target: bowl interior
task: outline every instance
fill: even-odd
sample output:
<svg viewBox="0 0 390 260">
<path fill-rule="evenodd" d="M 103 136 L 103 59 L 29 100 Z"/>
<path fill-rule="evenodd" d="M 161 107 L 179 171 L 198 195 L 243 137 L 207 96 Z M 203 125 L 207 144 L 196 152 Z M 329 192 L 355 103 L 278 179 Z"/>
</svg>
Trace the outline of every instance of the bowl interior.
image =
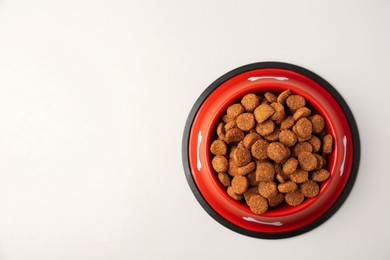
<svg viewBox="0 0 390 260">
<path fill-rule="evenodd" d="M 319 217 L 330 208 L 337 199 L 344 188 L 350 174 L 353 154 L 353 149 L 351 139 L 351 133 L 348 122 L 341 108 L 334 98 L 322 87 L 318 83 L 307 77 L 291 70 L 270 68 L 252 70 L 238 74 L 219 84 L 206 98 L 199 109 L 195 117 L 191 128 L 189 142 L 189 158 L 192 175 L 199 191 L 211 208 L 228 221 L 245 229 L 262 232 L 284 232 L 304 226 Z M 268 91 L 279 93 L 289 88 L 295 94 L 302 95 L 307 101 L 308 105 L 314 112 L 323 116 L 326 122 L 327 130 L 334 138 L 334 148 L 332 154 L 328 156 L 328 169 L 331 174 L 330 178 L 320 185 L 320 194 L 314 198 L 306 199 L 300 206 L 292 207 L 285 204 L 271 209 L 264 214 L 260 215 L 252 213 L 246 204 L 234 200 L 226 194 L 226 189 L 220 183 L 211 165 L 211 155 L 209 148 L 211 143 L 215 138 L 216 127 L 220 121 L 228 106 L 239 101 L 246 93 L 264 93 Z"/>
</svg>

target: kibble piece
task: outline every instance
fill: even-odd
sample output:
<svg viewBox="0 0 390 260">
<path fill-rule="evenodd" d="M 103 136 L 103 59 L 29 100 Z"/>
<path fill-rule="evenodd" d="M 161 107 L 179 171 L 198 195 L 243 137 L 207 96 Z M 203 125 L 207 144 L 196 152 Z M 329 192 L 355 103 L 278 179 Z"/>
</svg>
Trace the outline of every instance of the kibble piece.
<svg viewBox="0 0 390 260">
<path fill-rule="evenodd" d="M 257 162 L 256 167 L 256 181 L 273 181 L 275 175 L 275 171 L 274 167 L 271 163 L 267 162 Z"/>
<path fill-rule="evenodd" d="M 266 98 L 269 103 L 273 103 L 277 101 L 277 97 L 272 93 L 271 92 L 267 92 L 264 94 L 265 100 Z"/>
<path fill-rule="evenodd" d="M 270 198 L 268 198 L 268 203 L 270 207 L 275 207 L 284 201 L 284 195 L 281 193 L 277 193 L 276 195 Z"/>
<path fill-rule="evenodd" d="M 258 187 L 253 187 L 251 188 L 250 188 L 246 191 L 243 193 L 245 201 L 248 203 L 249 200 L 252 195 L 259 194 L 258 191 Z"/>
<path fill-rule="evenodd" d="M 295 123 L 294 119 L 290 116 L 289 116 L 281 122 L 280 129 L 283 130 L 287 130 L 291 128 Z"/>
<path fill-rule="evenodd" d="M 303 170 L 307 171 L 311 171 L 316 169 L 317 165 L 317 159 L 312 153 L 308 152 L 302 152 L 298 155 L 298 159 L 299 165 Z"/>
<path fill-rule="evenodd" d="M 211 145 L 210 150 L 212 154 L 217 155 L 226 155 L 227 151 L 227 147 L 226 143 L 221 140 L 215 140 Z"/>
<path fill-rule="evenodd" d="M 243 196 L 239 194 L 236 194 L 233 190 L 232 186 L 230 186 L 227 188 L 227 192 L 229 196 L 236 200 L 242 200 Z"/>
<path fill-rule="evenodd" d="M 294 148 L 293 151 L 294 156 L 298 157 L 298 155 L 302 152 L 313 152 L 313 147 L 307 142 L 303 142 L 301 143 L 297 143 Z"/>
<path fill-rule="evenodd" d="M 256 180 L 256 172 L 252 172 L 246 175 L 246 176 L 249 182 L 250 186 L 255 186 L 257 187 L 259 183 L 260 182 Z"/>
<path fill-rule="evenodd" d="M 279 192 L 283 193 L 287 193 L 295 191 L 297 188 L 297 184 L 295 182 L 291 181 L 287 181 L 283 183 L 280 183 L 277 187 Z"/>
<path fill-rule="evenodd" d="M 229 162 L 228 169 L 228 173 L 232 176 L 238 175 L 238 167 L 233 159 L 230 159 Z"/>
<path fill-rule="evenodd" d="M 231 185 L 230 179 L 228 175 L 228 174 L 221 172 L 218 173 L 218 178 L 220 182 L 221 182 L 223 186 L 227 187 Z"/>
<path fill-rule="evenodd" d="M 241 167 L 238 167 L 237 172 L 238 175 L 245 175 L 254 171 L 256 166 L 254 162 L 252 162 L 248 163 L 248 164 Z"/>
<path fill-rule="evenodd" d="M 213 169 L 217 172 L 226 172 L 228 169 L 228 160 L 223 156 L 217 155 L 212 159 L 212 163 Z"/>
<path fill-rule="evenodd" d="M 279 96 L 277 98 L 277 102 L 283 104 L 284 104 L 288 97 L 292 95 L 291 91 L 290 90 L 289 88 L 288 90 L 286 90 L 279 94 Z"/>
<path fill-rule="evenodd" d="M 323 117 L 317 114 L 310 117 L 310 120 L 313 126 L 313 132 L 317 134 L 321 133 L 324 130 L 325 126 L 325 121 Z"/>
<path fill-rule="evenodd" d="M 247 203 L 251 210 L 253 212 L 256 214 L 261 214 L 265 213 L 268 209 L 268 203 L 266 199 L 259 194 L 254 194 L 249 198 L 248 203 Z"/>
<path fill-rule="evenodd" d="M 296 171 L 298 164 L 298 160 L 294 158 L 289 158 L 283 165 L 283 173 L 287 174 L 287 175 L 291 174 Z"/>
<path fill-rule="evenodd" d="M 255 119 L 252 113 L 243 113 L 238 116 L 236 120 L 237 127 L 244 131 L 249 131 L 250 129 L 254 128 L 255 124 Z"/>
<path fill-rule="evenodd" d="M 282 130 L 279 135 L 279 141 L 286 146 L 289 147 L 293 146 L 297 142 L 297 138 L 296 134 L 293 131 L 289 130 Z"/>
<path fill-rule="evenodd" d="M 313 181 L 322 182 L 326 180 L 330 177 L 330 172 L 325 169 L 322 169 L 314 171 L 311 173 L 311 178 Z"/>
<path fill-rule="evenodd" d="M 270 142 L 274 142 L 279 140 L 279 137 L 280 131 L 278 127 L 275 127 L 275 130 L 270 134 L 266 136 L 264 136 L 264 139 Z"/>
<path fill-rule="evenodd" d="M 301 118 L 304 118 L 310 116 L 311 112 L 311 110 L 306 107 L 302 107 L 298 109 L 297 109 L 293 115 L 293 119 L 296 121 Z"/>
<path fill-rule="evenodd" d="M 332 151 L 333 141 L 333 137 L 329 134 L 328 134 L 324 136 L 323 141 L 323 153 L 326 154 L 330 154 Z"/>
<path fill-rule="evenodd" d="M 274 109 L 270 106 L 267 104 L 261 104 L 254 110 L 254 114 L 255 118 L 258 123 L 261 123 L 265 121 L 269 118 L 274 114 Z"/>
<path fill-rule="evenodd" d="M 310 143 L 313 149 L 313 152 L 317 152 L 320 151 L 321 145 L 321 141 L 317 136 L 313 135 L 312 136 L 307 142 Z"/>
<path fill-rule="evenodd" d="M 303 170 L 299 168 L 295 171 L 295 172 L 289 175 L 290 180 L 291 180 L 296 183 L 303 183 L 307 181 L 308 179 L 308 172 Z"/>
<path fill-rule="evenodd" d="M 315 182 L 311 180 L 308 180 L 308 181 L 300 185 L 300 190 L 302 194 L 306 197 L 311 198 L 317 196 L 319 193 L 319 185 Z"/>
<path fill-rule="evenodd" d="M 231 129 L 235 128 L 237 126 L 236 119 L 234 119 L 230 121 L 225 124 L 224 127 L 225 132 L 226 132 Z"/>
<path fill-rule="evenodd" d="M 286 182 L 289 178 L 289 176 L 283 173 L 277 173 L 276 175 L 276 179 L 281 183 L 282 183 Z"/>
<path fill-rule="evenodd" d="M 274 142 L 270 144 L 269 144 L 267 148 L 267 154 L 269 158 L 278 163 L 280 163 L 287 159 L 288 153 L 287 149 L 282 143 L 278 142 Z"/>
<path fill-rule="evenodd" d="M 325 159 L 321 156 L 318 154 L 314 154 L 314 156 L 315 156 L 317 160 L 317 163 L 316 170 L 322 169 L 320 168 L 324 167 L 325 161 Z"/>
<path fill-rule="evenodd" d="M 250 152 L 249 150 L 245 148 L 241 148 L 237 147 L 234 151 L 233 156 L 233 158 L 237 166 L 240 167 L 246 165 L 250 162 L 251 162 L 252 157 Z"/>
<path fill-rule="evenodd" d="M 259 107 L 260 101 L 259 97 L 254 94 L 251 93 L 244 96 L 241 101 L 242 106 L 244 107 L 246 111 L 251 112 L 253 112 L 258 105 Z"/>
<path fill-rule="evenodd" d="M 260 182 L 258 187 L 259 189 L 259 194 L 263 196 L 265 198 L 270 198 L 276 195 L 278 192 L 277 186 L 275 182 L 271 181 L 267 182 Z"/>
<path fill-rule="evenodd" d="M 298 120 L 293 128 L 294 132 L 299 136 L 297 137 L 306 138 L 310 138 L 312 133 L 312 123 L 306 118 L 302 118 Z"/>
<path fill-rule="evenodd" d="M 267 149 L 269 145 L 269 144 L 267 141 L 263 140 L 258 140 L 252 145 L 251 150 L 252 156 L 257 159 L 261 160 L 266 159 L 268 158 L 267 153 Z"/>
<path fill-rule="evenodd" d="M 306 105 L 306 101 L 305 100 L 302 96 L 298 95 L 292 95 L 287 98 L 286 103 L 289 108 L 292 112 L 294 112 L 298 109 L 305 106 Z"/>
<path fill-rule="evenodd" d="M 304 200 L 304 196 L 299 190 L 295 190 L 295 191 L 288 193 L 285 194 L 285 201 L 291 206 L 296 206 L 300 205 L 303 201 Z"/>
<path fill-rule="evenodd" d="M 252 145 L 258 140 L 262 139 L 260 135 L 254 132 L 250 133 L 249 133 L 244 137 L 243 142 L 244 146 L 248 149 L 251 149 Z"/>
<path fill-rule="evenodd" d="M 234 192 L 234 193 L 238 194 L 242 194 L 248 189 L 249 183 L 246 177 L 245 176 L 237 175 L 235 176 L 234 176 L 231 182 L 231 186 Z"/>
<path fill-rule="evenodd" d="M 244 112 L 244 108 L 241 104 L 237 103 L 232 105 L 227 108 L 227 114 L 230 118 L 234 118 L 243 113 Z"/>
<path fill-rule="evenodd" d="M 274 131 L 275 127 L 275 123 L 271 120 L 267 120 L 261 123 L 258 123 L 256 126 L 256 132 L 263 136 L 266 136 L 270 134 Z"/>
<path fill-rule="evenodd" d="M 217 134 L 219 139 L 224 140 L 225 140 L 225 136 L 224 125 L 222 122 L 218 125 L 217 130 Z"/>
<path fill-rule="evenodd" d="M 244 132 L 238 128 L 234 128 L 229 130 L 228 130 L 225 135 L 226 141 L 229 143 L 239 142 L 239 141 L 243 140 L 244 136 Z"/>
<path fill-rule="evenodd" d="M 273 115 L 272 114 L 271 119 L 275 121 L 282 120 L 283 120 L 285 116 L 285 112 L 284 107 L 282 104 L 274 102 L 275 103 L 271 103 L 270 105 L 274 110 L 275 111 Z"/>
</svg>

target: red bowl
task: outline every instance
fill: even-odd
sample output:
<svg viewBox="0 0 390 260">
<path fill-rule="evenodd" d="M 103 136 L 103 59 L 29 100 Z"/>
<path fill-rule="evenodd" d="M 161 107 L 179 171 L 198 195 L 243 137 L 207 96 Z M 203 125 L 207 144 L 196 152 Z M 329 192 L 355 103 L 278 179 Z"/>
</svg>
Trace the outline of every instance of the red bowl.
<svg viewBox="0 0 390 260">
<path fill-rule="evenodd" d="M 218 79 L 208 87 L 195 103 L 188 117 L 183 137 L 182 149 L 183 163 L 188 182 L 195 196 L 204 209 L 216 220 L 223 225 L 235 231 L 245 235 L 261 238 L 281 238 L 293 236 L 309 231 L 322 223 L 337 211 L 348 195 L 355 181 L 358 169 L 360 156 L 360 143 L 357 127 L 351 111 L 339 93 L 326 81 L 312 72 L 294 65 L 276 62 L 261 62 L 244 66 L 229 72 Z M 234 200 L 227 195 L 226 188 L 221 185 L 211 165 L 211 154 L 209 150 L 210 145 L 215 136 L 216 128 L 228 106 L 238 101 L 247 93 L 264 93 L 268 91 L 279 93 L 289 88 L 295 94 L 302 95 L 313 110 L 325 118 L 328 132 L 334 137 L 334 148 L 332 154 L 328 158 L 328 170 L 331 174 L 330 178 L 320 186 L 320 194 L 314 198 L 306 199 L 300 206 L 292 207 L 285 204 L 260 215 L 253 213 L 246 204 Z"/>
</svg>

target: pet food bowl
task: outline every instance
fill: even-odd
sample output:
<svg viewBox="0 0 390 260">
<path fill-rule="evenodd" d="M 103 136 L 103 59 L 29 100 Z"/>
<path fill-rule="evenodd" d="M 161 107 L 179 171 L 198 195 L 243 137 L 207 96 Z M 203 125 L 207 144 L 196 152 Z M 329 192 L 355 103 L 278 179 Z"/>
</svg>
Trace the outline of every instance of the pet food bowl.
<svg viewBox="0 0 390 260">
<path fill-rule="evenodd" d="M 324 222 L 336 212 L 346 199 L 351 190 L 357 175 L 360 157 L 360 144 L 358 131 L 353 115 L 341 95 L 326 81 L 311 71 L 295 65 L 277 62 L 261 62 L 243 66 L 233 70 L 224 75 L 211 84 L 201 95 L 195 103 L 188 117 L 185 127 L 182 144 L 182 157 L 186 177 L 192 191 L 198 201 L 207 213 L 225 227 L 242 234 L 253 237 L 270 239 L 291 237 L 311 230 Z M 216 128 L 228 106 L 239 101 L 245 94 L 270 92 L 279 93 L 289 88 L 294 94 L 303 96 L 312 110 L 325 118 L 327 131 L 334 137 L 333 150 L 328 157 L 328 163 L 327 168 L 331 175 L 328 180 L 320 184 L 320 192 L 315 198 L 307 198 L 301 205 L 294 207 L 290 206 L 285 203 L 260 215 L 253 213 L 245 203 L 232 199 L 219 181 L 211 163 L 212 156 L 209 148 L 211 143 L 216 137 Z"/>
</svg>

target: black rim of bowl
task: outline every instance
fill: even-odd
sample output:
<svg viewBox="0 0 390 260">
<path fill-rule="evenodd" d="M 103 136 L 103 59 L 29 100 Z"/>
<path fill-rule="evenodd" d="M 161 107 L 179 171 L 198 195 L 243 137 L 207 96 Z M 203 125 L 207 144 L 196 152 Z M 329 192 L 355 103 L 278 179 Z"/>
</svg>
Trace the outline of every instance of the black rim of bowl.
<svg viewBox="0 0 390 260">
<path fill-rule="evenodd" d="M 257 238 L 270 239 L 278 239 L 296 236 L 309 231 L 320 225 L 330 218 L 341 206 L 349 195 L 357 176 L 360 159 L 360 142 L 359 135 L 356 123 L 352 113 L 348 106 L 342 97 L 331 84 L 316 74 L 304 68 L 291 64 L 279 62 L 259 62 L 242 66 L 231 71 L 222 76 L 215 81 L 202 93 L 193 106 L 190 112 L 185 125 L 182 141 L 182 158 L 185 175 L 189 185 L 198 202 L 208 214 L 218 222 L 227 228 L 244 235 Z M 200 193 L 194 181 L 190 168 L 188 150 L 189 137 L 193 121 L 199 109 L 208 96 L 219 86 L 224 82 L 233 77 L 244 72 L 265 68 L 273 68 L 290 70 L 304 75 L 318 83 L 333 96 L 342 109 L 348 121 L 351 130 L 353 146 L 353 161 L 350 176 L 344 189 L 335 203 L 321 216 L 312 222 L 300 228 L 285 232 L 268 233 L 252 231 L 248 230 L 231 223 L 213 210 Z"/>
</svg>

